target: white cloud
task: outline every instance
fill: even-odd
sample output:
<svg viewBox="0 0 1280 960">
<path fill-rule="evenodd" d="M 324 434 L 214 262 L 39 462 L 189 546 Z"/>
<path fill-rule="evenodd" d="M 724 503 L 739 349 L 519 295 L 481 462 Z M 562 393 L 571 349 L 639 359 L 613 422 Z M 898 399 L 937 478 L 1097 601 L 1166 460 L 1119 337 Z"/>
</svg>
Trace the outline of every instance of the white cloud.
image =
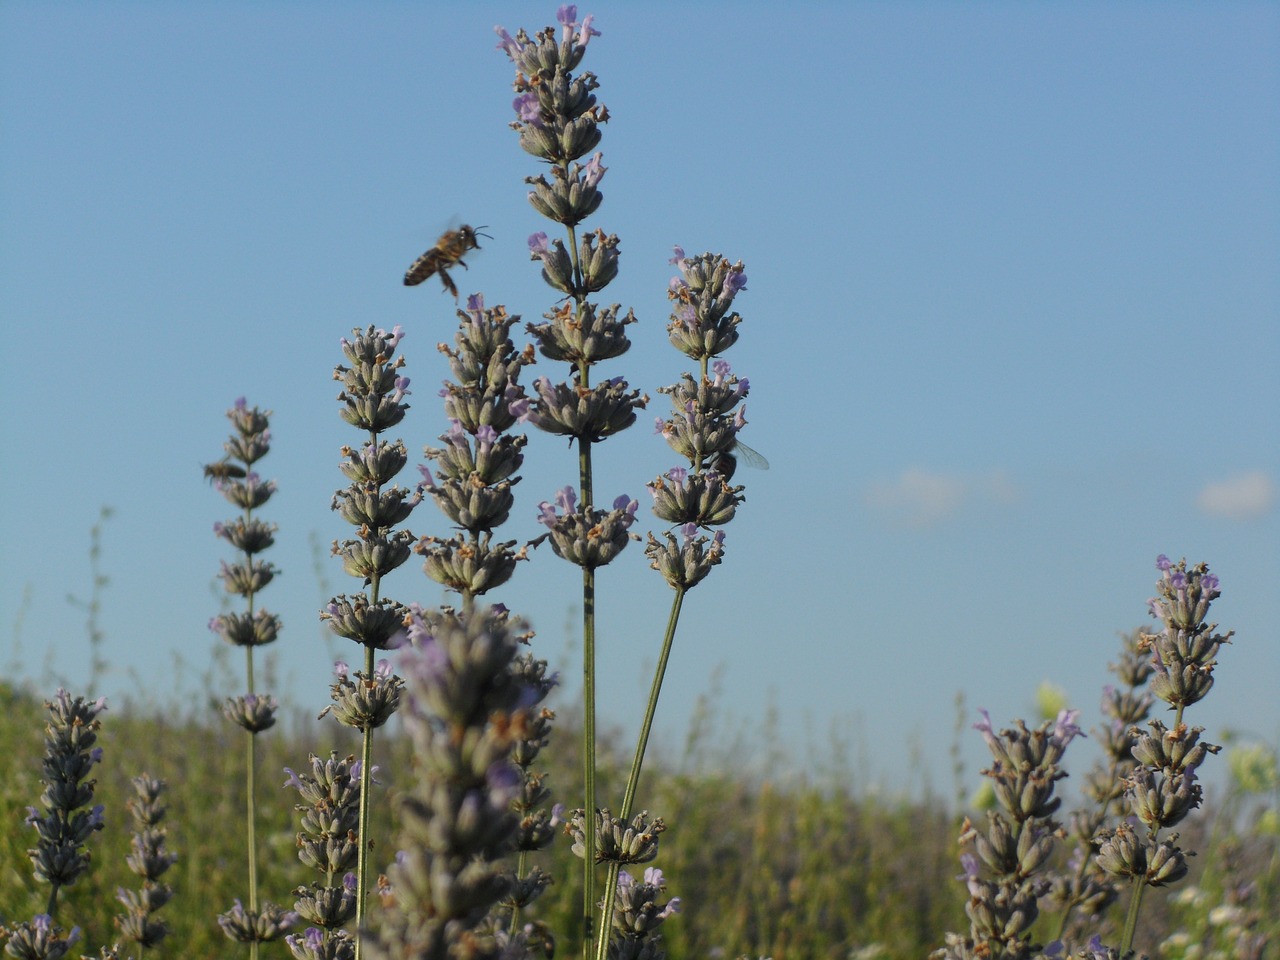
<svg viewBox="0 0 1280 960">
<path fill-rule="evenodd" d="M 1231 477 L 1206 484 L 1197 497 L 1197 505 L 1204 513 L 1239 520 L 1255 518 L 1267 514 L 1273 508 L 1276 498 L 1276 488 L 1272 478 L 1262 471 L 1257 470 L 1241 473 Z"/>
<path fill-rule="evenodd" d="M 978 498 L 1007 504 L 1017 498 L 1017 490 L 1007 475 L 1001 471 L 975 477 L 932 472 L 918 468 L 909 468 L 893 481 L 878 481 L 870 484 L 864 499 L 870 508 L 887 514 L 890 519 L 918 529 L 934 528 L 957 514 L 968 503 Z"/>
</svg>

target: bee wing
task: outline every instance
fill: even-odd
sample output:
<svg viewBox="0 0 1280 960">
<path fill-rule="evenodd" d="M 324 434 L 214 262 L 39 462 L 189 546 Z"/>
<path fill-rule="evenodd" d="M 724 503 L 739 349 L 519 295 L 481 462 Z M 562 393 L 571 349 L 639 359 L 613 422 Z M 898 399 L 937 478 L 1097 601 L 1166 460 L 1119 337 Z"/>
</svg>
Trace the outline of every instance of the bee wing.
<svg viewBox="0 0 1280 960">
<path fill-rule="evenodd" d="M 752 468 L 763 470 L 768 470 L 770 466 L 768 461 L 762 454 L 738 440 L 733 449 L 733 454 L 743 463 Z"/>
</svg>

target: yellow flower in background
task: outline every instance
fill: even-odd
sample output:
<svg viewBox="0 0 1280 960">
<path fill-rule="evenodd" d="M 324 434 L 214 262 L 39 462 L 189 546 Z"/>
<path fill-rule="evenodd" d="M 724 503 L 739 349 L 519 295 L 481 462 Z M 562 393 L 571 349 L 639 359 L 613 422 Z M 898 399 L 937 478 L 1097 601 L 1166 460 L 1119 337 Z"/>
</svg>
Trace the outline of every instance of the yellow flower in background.
<svg viewBox="0 0 1280 960">
<path fill-rule="evenodd" d="M 1068 695 L 1065 689 L 1045 679 L 1038 687 L 1035 696 L 1036 708 L 1042 720 L 1054 720 L 1068 705 Z"/>
<path fill-rule="evenodd" d="M 1259 743 L 1251 745 L 1232 748 L 1228 754 L 1228 765 L 1234 782 L 1244 794 L 1263 794 L 1275 790 L 1280 783 L 1280 771 L 1278 771 L 1276 752 L 1267 745 Z"/>
</svg>

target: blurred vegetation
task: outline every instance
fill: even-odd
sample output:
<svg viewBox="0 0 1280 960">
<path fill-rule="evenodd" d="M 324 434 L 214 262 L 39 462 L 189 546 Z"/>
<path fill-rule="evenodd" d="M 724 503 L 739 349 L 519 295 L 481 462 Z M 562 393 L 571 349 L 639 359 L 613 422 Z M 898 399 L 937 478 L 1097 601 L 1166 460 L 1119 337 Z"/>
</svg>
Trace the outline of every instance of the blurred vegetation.
<svg viewBox="0 0 1280 960">
<path fill-rule="evenodd" d="M 959 816 L 941 799 L 890 798 L 854 789 L 852 774 L 837 761 L 819 776 L 769 775 L 789 766 L 766 752 L 748 767 L 736 762 L 743 746 L 708 747 L 710 723 L 700 719 L 681 758 L 654 762 L 641 791 L 650 810 L 668 821 L 657 865 L 684 906 L 682 914 L 663 928 L 672 959 L 746 956 L 838 960 L 922 957 L 940 943 L 944 930 L 967 930 L 955 843 Z M 215 916 L 244 895 L 242 731 L 220 719 L 211 703 L 189 706 L 187 716 L 146 715 L 128 705 L 107 710 L 100 736 L 105 761 L 95 769 L 97 798 L 106 808 L 107 829 L 92 839 L 93 864 L 88 875 L 67 891 L 56 920 L 85 932 L 74 953 L 114 941 L 115 890 L 138 883 L 127 870 L 129 780 L 144 771 L 168 781 L 168 847 L 181 858 L 166 877 L 175 889 L 174 900 L 159 913 L 173 931 L 149 956 L 209 957 L 239 955 L 216 927 Z M 1170 938 L 1166 955 L 1183 957 L 1186 938 L 1208 936 L 1211 915 L 1241 883 L 1253 883 L 1262 903 L 1276 905 L 1280 865 L 1275 827 L 1275 783 L 1266 783 L 1271 799 L 1250 808 L 1241 790 L 1183 830 L 1189 846 L 1200 851 L 1191 879 L 1197 898 L 1173 894 L 1149 909 L 1151 951 L 1177 927 L 1184 939 Z M 38 803 L 44 708 L 41 696 L 0 684 L 0 817 L 9 827 L 0 831 L 0 918 L 25 920 L 42 909 L 47 890 L 34 884 L 25 850 L 35 838 L 23 823 L 27 806 Z M 292 888 L 313 879 L 294 854 L 295 794 L 283 788 L 285 767 L 302 768 L 309 753 L 355 753 L 357 741 L 337 723 L 293 716 L 261 737 L 261 884 L 266 898 L 290 906 Z M 390 860 L 390 814 L 401 771 L 410 769 L 404 742 L 393 729 L 376 743 L 379 786 L 372 837 L 382 860 Z M 546 867 L 559 881 L 538 906 L 553 930 L 572 931 L 580 880 L 565 840 Z M 563 720 L 547 762 L 553 785 L 575 784 L 578 767 L 571 722 Z M 601 748 L 605 796 L 616 794 L 622 778 L 622 751 Z M 571 957 L 577 945 L 564 936 L 556 954 Z M 1280 910 L 1269 910 L 1270 923 L 1273 941 L 1280 930 Z M 288 956 L 287 947 L 278 943 L 264 955 Z"/>
</svg>

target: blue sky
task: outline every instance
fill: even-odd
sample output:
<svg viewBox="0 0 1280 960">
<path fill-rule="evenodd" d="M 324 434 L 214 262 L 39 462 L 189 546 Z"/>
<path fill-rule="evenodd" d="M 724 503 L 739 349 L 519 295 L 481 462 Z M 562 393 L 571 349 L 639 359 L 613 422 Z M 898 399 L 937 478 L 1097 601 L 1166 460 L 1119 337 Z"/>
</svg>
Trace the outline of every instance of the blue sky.
<svg viewBox="0 0 1280 960">
<path fill-rule="evenodd" d="M 1144 623 L 1158 553 L 1209 562 L 1224 584 L 1216 618 L 1238 638 L 1222 655 L 1217 689 L 1187 716 L 1218 736 L 1225 725 L 1280 739 L 1280 637 L 1267 611 L 1280 576 L 1277 484 L 1280 479 L 1280 8 L 1266 4 L 807 4 L 781 17 L 775 3 L 582 4 L 601 31 L 587 57 L 613 119 L 604 129 L 605 203 L 590 223 L 621 237 L 622 275 L 605 293 L 639 315 L 632 352 L 607 368 L 653 395 L 688 368 L 664 340 L 672 244 L 746 261 L 742 339 L 726 358 L 752 382 L 745 439 L 770 459 L 772 470 L 741 474 L 749 500 L 729 529 L 727 561 L 688 598 L 658 734 L 675 751 L 697 696 L 719 683 L 725 728 L 756 729 L 772 705 L 783 737 L 801 763 L 825 763 L 833 740 L 847 743 L 863 779 L 902 785 L 914 757 L 945 787 L 957 691 L 1000 723 L 1029 712 L 1041 680 L 1058 682 L 1092 725 L 1118 632 Z M 89 593 L 88 534 L 102 504 L 116 509 L 104 537 L 106 693 L 194 696 L 215 642 L 204 626 L 219 604 L 211 584 L 224 551 L 210 527 L 232 511 L 200 478 L 200 465 L 218 456 L 236 396 L 273 410 L 274 452 L 260 466 L 282 488 L 265 513 L 282 528 L 271 559 L 284 571 L 262 600 L 284 616 L 279 692 L 308 708 L 321 705 L 333 652 L 315 618 L 329 594 L 354 589 L 326 556 L 317 574 L 313 547 L 345 534 L 329 507 L 340 446 L 359 440 L 337 417 L 337 340 L 355 325 L 402 326 L 414 404 L 401 433 L 413 452 L 446 429 L 434 391 L 447 372 L 434 344 L 452 335 L 452 303 L 434 283 L 406 290 L 401 273 L 448 225 L 485 223 L 493 237 L 455 279 L 533 321 L 555 300 L 527 259 L 526 236 L 549 226 L 525 203 L 523 178 L 540 172 L 509 131 L 512 71 L 491 30 L 552 23 L 555 6 L 508 3 L 8 3 L 0 11 L 0 300 L 6 336 L 1 586 L 5 663 L 83 684 L 88 643 L 68 595 Z M 600 577 L 601 712 L 623 731 L 634 731 L 667 614 L 668 594 L 635 546 Z M 499 599 L 529 616 L 573 689 L 578 572 L 541 550 Z M 646 419 L 598 452 L 597 499 L 632 493 L 675 462 Z M 508 537 L 535 537 L 536 504 L 575 476 L 574 456 L 560 441 L 534 436 Z M 385 585 L 397 599 L 439 602 L 441 593 L 410 563 Z M 409 527 L 442 535 L 442 517 L 424 505 Z"/>
</svg>

